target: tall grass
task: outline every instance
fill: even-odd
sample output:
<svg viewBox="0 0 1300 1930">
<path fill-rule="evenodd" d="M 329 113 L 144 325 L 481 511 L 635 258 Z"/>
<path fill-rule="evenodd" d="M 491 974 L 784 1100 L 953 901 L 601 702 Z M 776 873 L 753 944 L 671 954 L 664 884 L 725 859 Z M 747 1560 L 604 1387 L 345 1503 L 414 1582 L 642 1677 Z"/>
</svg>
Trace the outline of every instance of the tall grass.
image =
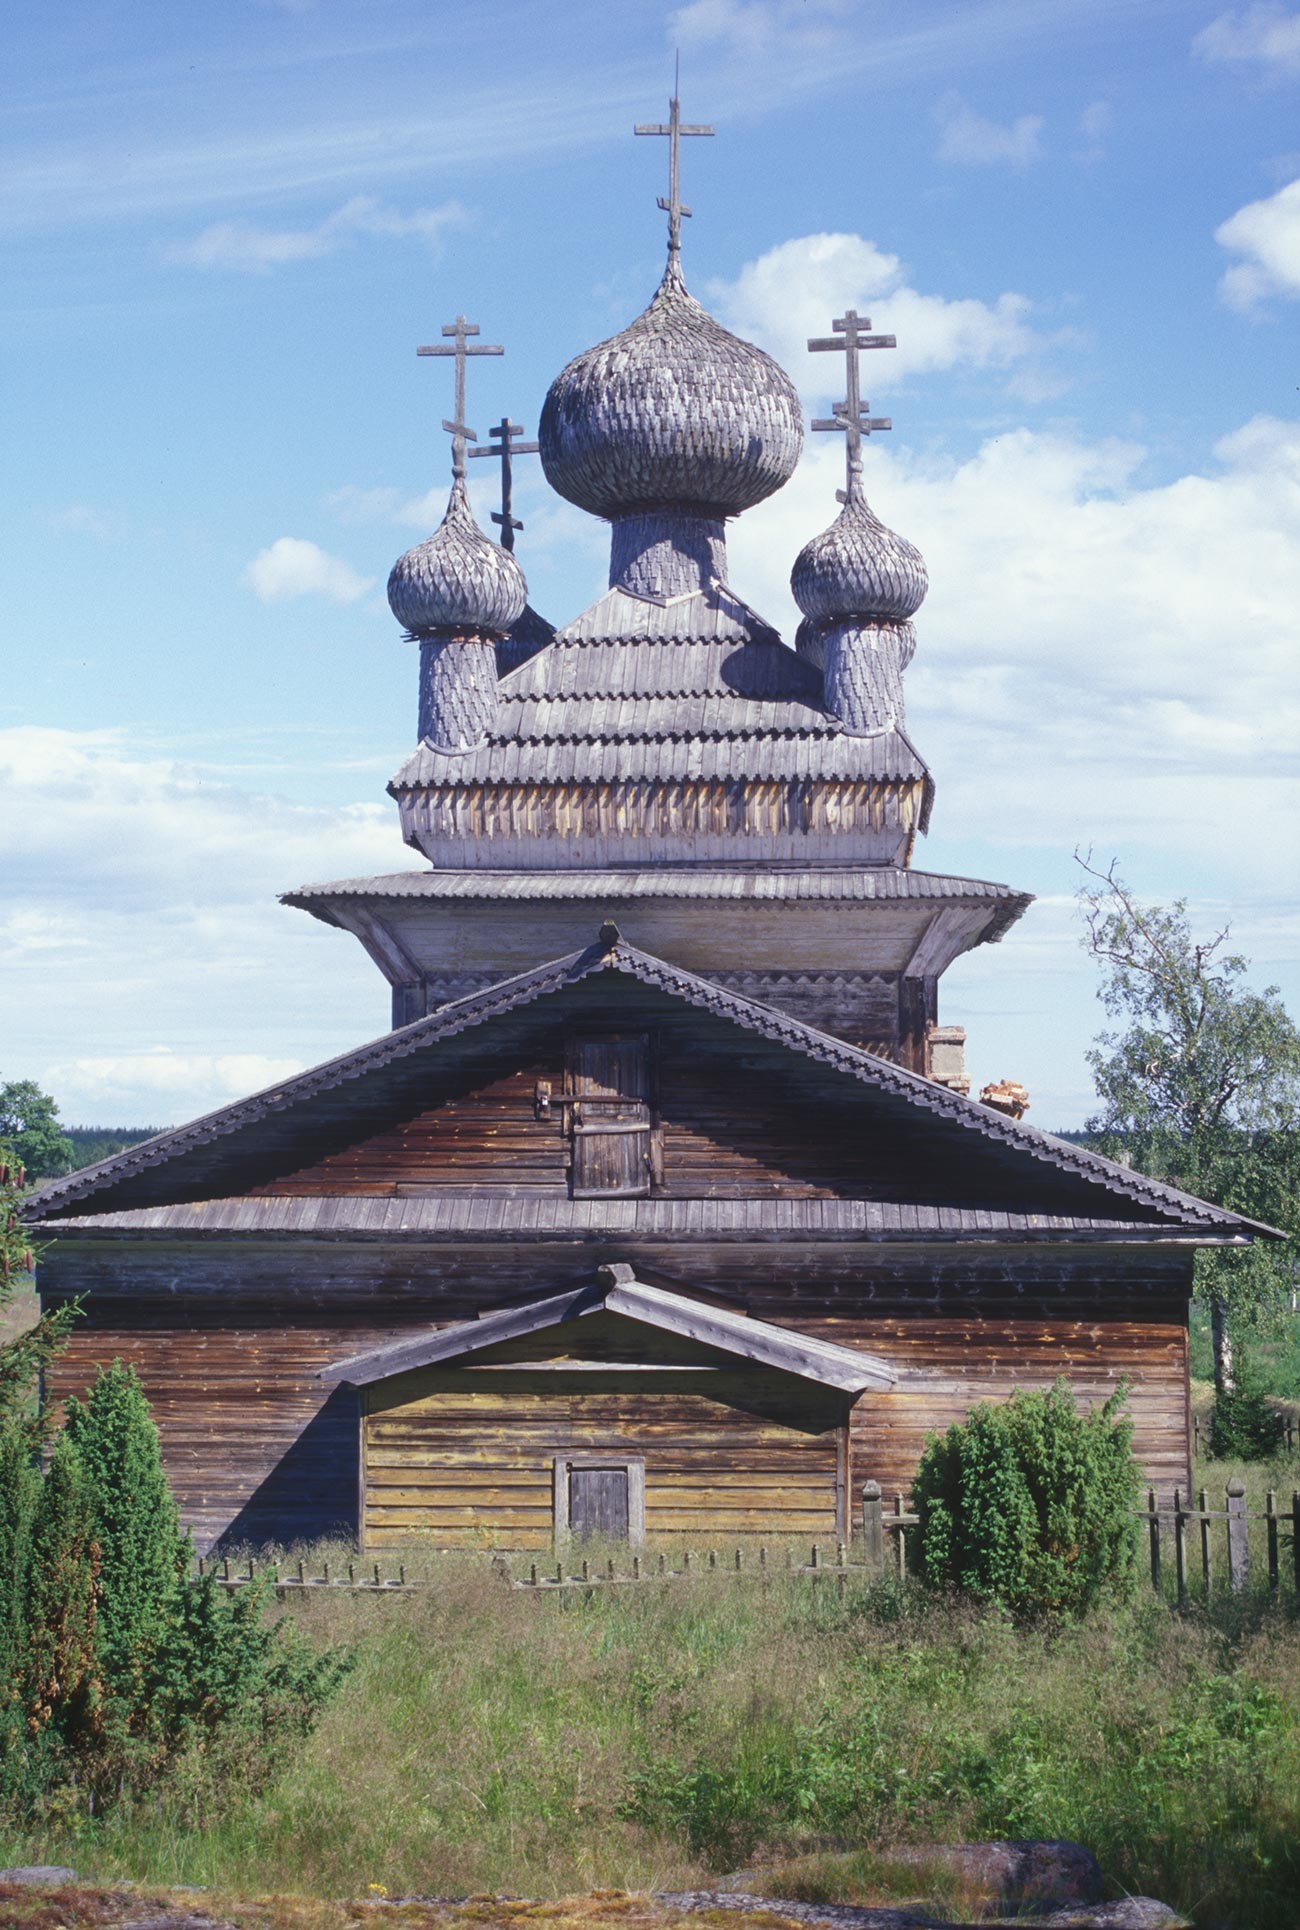
<svg viewBox="0 0 1300 1930">
<path fill-rule="evenodd" d="M 510 1590 L 479 1558 L 437 1558 L 437 1586 L 408 1597 L 309 1596 L 295 1610 L 321 1641 L 355 1640 L 361 1664 L 297 1762 L 263 1795 L 244 1794 L 237 1773 L 219 1790 L 195 1759 L 150 1803 L 96 1820 L 73 1803 L 0 1846 L 0 1859 L 69 1861 L 92 1877 L 353 1897 L 375 1882 L 393 1894 L 504 1891 L 545 1896 L 600 1886 L 685 1888 L 756 1858 L 998 1835 L 1075 1837 L 1095 1848 L 1114 1888 L 1159 1895 L 1207 1925 L 1259 1930 L 1294 1924 L 1300 1838 L 1300 1626 L 1286 1607 L 1255 1597 L 1179 1617 L 1155 1598 L 1074 1629 L 1016 1629 L 1000 1616 L 896 1587 L 777 1578 L 770 1585 L 725 1578 L 558 1595 Z"/>
</svg>

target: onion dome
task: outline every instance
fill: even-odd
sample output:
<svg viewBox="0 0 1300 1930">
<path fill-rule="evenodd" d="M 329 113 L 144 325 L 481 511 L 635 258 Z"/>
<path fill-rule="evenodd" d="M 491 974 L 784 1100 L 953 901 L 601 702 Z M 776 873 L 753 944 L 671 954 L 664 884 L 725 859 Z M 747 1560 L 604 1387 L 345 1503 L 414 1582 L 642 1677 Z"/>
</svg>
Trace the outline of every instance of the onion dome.
<svg viewBox="0 0 1300 1930">
<path fill-rule="evenodd" d="M 424 637 L 439 631 L 504 637 L 524 611 L 527 593 L 524 575 L 513 556 L 487 537 L 474 520 L 463 476 L 453 481 L 448 507 L 441 525 L 431 536 L 399 558 L 388 579 L 388 601 L 395 617 L 412 636 Z"/>
<path fill-rule="evenodd" d="M 540 454 L 547 479 L 560 495 L 592 514 L 611 521 L 631 511 L 675 506 L 718 518 L 734 515 L 763 501 L 791 477 L 803 446 L 802 410 L 792 381 L 768 354 L 726 331 L 688 292 L 674 251 L 651 305 L 625 330 L 576 357 L 553 382 L 545 400 L 539 430 Z"/>
<path fill-rule="evenodd" d="M 836 523 L 801 549 L 791 574 L 791 587 L 798 606 L 807 618 L 820 622 L 837 622 L 852 618 L 874 622 L 901 623 L 912 617 L 925 597 L 929 582 L 924 562 L 916 547 L 883 525 L 858 491 L 852 491 Z"/>
</svg>

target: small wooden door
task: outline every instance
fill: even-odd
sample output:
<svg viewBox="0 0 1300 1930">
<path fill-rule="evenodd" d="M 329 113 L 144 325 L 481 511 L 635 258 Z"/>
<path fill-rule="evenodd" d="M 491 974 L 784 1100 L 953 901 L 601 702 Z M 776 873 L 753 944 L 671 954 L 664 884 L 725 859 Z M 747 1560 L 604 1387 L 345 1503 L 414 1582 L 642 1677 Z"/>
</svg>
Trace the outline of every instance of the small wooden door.
<svg viewBox="0 0 1300 1930">
<path fill-rule="evenodd" d="M 637 1197 L 649 1194 L 652 1176 L 652 1122 L 650 1104 L 649 1038 L 643 1033 L 571 1039 L 568 1052 L 568 1082 L 571 1101 L 572 1193 L 575 1198 L 605 1196 Z"/>
<path fill-rule="evenodd" d="M 573 1466 L 569 1468 L 569 1530 L 575 1539 L 597 1536 L 606 1539 L 628 1540 L 629 1534 L 629 1471 L 626 1465 L 605 1466 Z"/>
</svg>

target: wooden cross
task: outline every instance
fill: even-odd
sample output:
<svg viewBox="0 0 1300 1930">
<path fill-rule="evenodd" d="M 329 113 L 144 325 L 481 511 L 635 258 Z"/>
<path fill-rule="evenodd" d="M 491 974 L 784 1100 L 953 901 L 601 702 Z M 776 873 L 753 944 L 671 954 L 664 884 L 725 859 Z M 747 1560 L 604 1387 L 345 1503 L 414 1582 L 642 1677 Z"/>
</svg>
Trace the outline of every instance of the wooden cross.
<svg viewBox="0 0 1300 1930">
<path fill-rule="evenodd" d="M 513 439 L 524 434 L 524 426 L 513 422 L 506 416 L 489 430 L 492 447 L 476 447 L 468 452 L 471 457 L 497 457 L 501 464 L 501 512 L 493 511 L 491 519 L 502 527 L 501 543 L 506 550 L 514 552 L 514 532 L 523 528 L 523 523 L 512 516 L 512 460 L 514 456 L 539 452 L 540 444 L 536 441 L 514 443 Z"/>
<path fill-rule="evenodd" d="M 843 431 L 846 437 L 847 489 L 837 492 L 837 500 L 843 504 L 861 500 L 861 442 L 864 434 L 892 429 L 891 419 L 870 417 L 869 405 L 861 399 L 859 354 L 864 350 L 896 347 L 896 336 L 870 333 L 870 319 L 849 308 L 843 317 L 833 319 L 832 326 L 836 332 L 832 337 L 808 339 L 808 349 L 813 352 L 840 352 L 846 355 L 846 399 L 836 405 L 833 418 L 812 420 L 813 431 Z"/>
<path fill-rule="evenodd" d="M 658 207 L 669 214 L 669 252 L 675 253 L 680 251 L 682 217 L 692 215 L 692 209 L 681 201 L 679 189 L 680 169 L 680 141 L 682 137 L 713 136 L 717 130 L 711 125 L 681 123 L 677 89 L 678 81 L 675 73 L 674 93 L 670 101 L 670 115 L 668 124 L 635 124 L 635 135 L 668 137 L 669 143 L 669 194 L 667 198 L 658 197 Z"/>
<path fill-rule="evenodd" d="M 465 424 L 465 379 L 466 361 L 469 356 L 501 355 L 505 352 L 501 345 L 469 345 L 468 337 L 480 334 L 479 326 L 471 323 L 462 315 L 458 315 L 453 324 L 442 325 L 441 334 L 453 338 L 453 343 L 418 347 L 417 356 L 454 357 L 456 362 L 454 420 L 443 419 L 442 428 L 452 435 L 453 478 L 462 479 L 466 474 L 466 441 L 477 441 L 476 433 Z"/>
</svg>

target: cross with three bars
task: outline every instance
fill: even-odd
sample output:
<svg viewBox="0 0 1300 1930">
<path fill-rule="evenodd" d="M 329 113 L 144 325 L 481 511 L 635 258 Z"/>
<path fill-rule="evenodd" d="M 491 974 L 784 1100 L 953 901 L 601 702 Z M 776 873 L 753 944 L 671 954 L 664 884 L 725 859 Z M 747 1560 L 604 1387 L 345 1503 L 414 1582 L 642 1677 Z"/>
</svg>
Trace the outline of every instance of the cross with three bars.
<svg viewBox="0 0 1300 1930">
<path fill-rule="evenodd" d="M 505 352 L 501 345 L 469 345 L 468 338 L 480 334 L 479 325 L 470 323 L 463 315 L 458 315 L 452 324 L 442 325 L 441 334 L 453 338 L 453 343 L 418 347 L 417 356 L 454 357 L 456 363 L 454 420 L 443 419 L 442 428 L 452 435 L 453 479 L 463 479 L 466 475 L 466 441 L 477 441 L 476 433 L 465 424 L 465 381 L 466 359 L 471 356 L 500 356 Z"/>
<path fill-rule="evenodd" d="M 681 201 L 679 189 L 680 159 L 680 137 L 713 136 L 717 130 L 711 125 L 681 123 L 676 77 L 674 93 L 670 101 L 670 118 L 667 124 L 635 124 L 634 133 L 639 136 L 663 136 L 669 139 L 670 178 L 668 198 L 658 197 L 658 207 L 669 214 L 669 252 L 680 252 L 682 216 L 691 216 L 692 209 Z"/>
<path fill-rule="evenodd" d="M 507 551 L 514 552 L 514 532 L 523 528 L 522 522 L 513 517 L 512 494 L 512 460 L 514 456 L 539 452 L 538 441 L 515 442 L 514 438 L 524 435 L 524 425 L 513 423 L 507 415 L 489 430 L 492 447 L 476 447 L 468 452 L 471 458 L 499 458 L 501 466 L 501 512 L 492 511 L 492 521 L 502 526 L 501 544 Z"/>
<path fill-rule="evenodd" d="M 843 352 L 846 357 L 846 399 L 835 406 L 835 413 L 830 419 L 813 419 L 811 426 L 814 431 L 842 431 L 846 434 L 847 489 L 837 492 L 837 500 L 842 504 L 861 500 L 861 442 L 864 434 L 891 429 L 891 419 L 870 417 L 868 404 L 861 399 L 859 355 L 862 350 L 896 347 L 896 337 L 891 334 L 870 334 L 870 319 L 849 308 L 843 317 L 833 319 L 832 327 L 836 332 L 832 337 L 808 339 L 808 349 L 813 352 Z"/>
</svg>

